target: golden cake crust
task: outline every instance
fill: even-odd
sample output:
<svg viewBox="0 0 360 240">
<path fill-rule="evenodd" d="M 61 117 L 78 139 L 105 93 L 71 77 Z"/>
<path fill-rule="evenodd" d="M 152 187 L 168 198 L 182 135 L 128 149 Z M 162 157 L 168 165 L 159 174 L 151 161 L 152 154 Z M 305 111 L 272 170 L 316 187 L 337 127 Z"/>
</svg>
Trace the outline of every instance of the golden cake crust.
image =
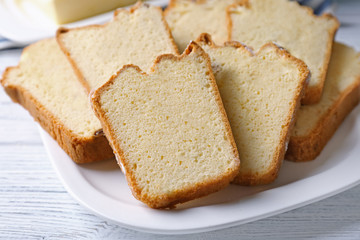
<svg viewBox="0 0 360 240">
<path fill-rule="evenodd" d="M 33 96 L 29 91 L 18 85 L 12 84 L 7 82 L 7 77 L 10 71 L 18 67 L 10 67 L 5 70 L 1 82 L 6 92 L 14 102 L 18 103 L 28 110 L 33 117 L 57 142 L 60 146 L 70 157 L 75 163 L 86 163 L 109 159 L 114 157 L 112 150 L 105 136 L 101 131 L 93 134 L 95 136 L 87 137 L 82 137 L 77 135 L 67 128 L 53 113 L 37 100 L 36 96 Z M 23 50 L 26 52 L 27 48 Z"/>
<path fill-rule="evenodd" d="M 286 153 L 286 159 L 292 161 L 299 162 L 310 161 L 315 159 L 320 153 L 349 113 L 357 106 L 360 100 L 360 77 L 358 77 L 357 81 L 350 86 L 344 91 L 341 94 L 326 113 L 318 120 L 316 127 L 315 126 L 307 136 L 291 136 L 288 149 Z"/>
<path fill-rule="evenodd" d="M 337 18 L 332 15 L 327 13 L 320 16 L 315 15 L 313 11 L 314 10 L 307 6 L 300 6 L 305 9 L 306 9 L 309 16 L 313 18 L 327 19 L 330 21 L 335 21 L 336 23 L 333 28 L 328 30 L 329 37 L 326 43 L 327 49 L 324 60 L 324 64 L 321 68 L 320 73 L 320 82 L 316 85 L 311 86 L 307 84 L 301 103 L 307 105 L 316 103 L 320 101 L 322 94 L 324 84 L 331 55 L 333 42 L 336 32 L 340 25 L 340 23 Z M 227 18 L 228 40 L 232 40 L 233 37 L 232 34 L 233 25 L 231 17 L 231 10 L 238 6 L 242 6 L 247 8 L 251 8 L 250 0 L 240 0 L 239 3 L 233 4 L 227 7 L 226 14 Z"/>
<path fill-rule="evenodd" d="M 68 33 L 70 31 L 74 31 L 86 29 L 102 29 L 113 22 L 111 21 L 101 25 L 97 24 L 81 27 L 72 28 L 70 29 L 62 27 L 59 28 L 56 33 L 56 38 L 59 45 L 61 49 L 67 57 L 73 68 L 79 80 L 86 89 L 90 94 L 91 88 L 88 82 L 84 78 L 83 74 L 72 57 L 70 53 L 61 40 L 64 34 Z M 173 38 L 169 27 L 165 19 L 163 11 L 160 7 L 155 7 L 161 14 L 161 19 L 165 27 L 168 38 L 171 42 L 172 47 L 174 53 L 179 54 L 178 49 L 175 43 Z M 114 13 L 114 20 L 117 15 L 121 12 L 127 12 L 132 14 L 138 9 L 142 7 L 150 7 L 150 6 L 140 1 L 128 10 L 124 9 L 117 9 Z"/>
<path fill-rule="evenodd" d="M 235 41 L 231 41 L 224 43 L 224 46 L 229 46 L 237 49 L 239 48 L 246 52 L 250 56 L 256 56 L 262 51 L 268 47 L 276 49 L 276 53 L 280 56 L 292 61 L 299 67 L 301 74 L 301 80 L 296 91 L 296 96 L 293 101 L 288 114 L 281 132 L 281 140 L 276 148 L 276 149 L 272 163 L 266 173 L 251 173 L 240 174 L 233 179 L 233 183 L 244 185 L 257 185 L 268 184 L 274 181 L 278 177 L 278 172 L 280 168 L 285 155 L 286 147 L 290 137 L 291 131 L 294 125 L 296 113 L 300 106 L 300 101 L 307 83 L 309 75 L 309 70 L 304 62 L 294 57 L 285 50 L 272 43 L 269 43 L 262 46 L 258 52 L 254 53 L 251 48 L 250 48 L 245 45 Z M 196 41 L 202 44 L 206 44 L 212 48 L 221 48 L 221 46 L 217 46 L 211 39 L 211 36 L 208 34 L 201 34 Z"/>
<path fill-rule="evenodd" d="M 109 121 L 101 107 L 100 98 L 102 92 L 112 85 L 116 77 L 128 68 L 133 68 L 137 70 L 137 72 L 143 75 L 148 75 L 141 71 L 139 67 L 132 65 L 125 65 L 117 74 L 111 77 L 109 81 L 96 90 L 91 95 L 91 99 L 95 113 L 98 117 L 103 125 L 103 128 L 106 135 L 110 140 L 110 144 L 112 145 L 118 160 L 119 165 L 122 165 L 125 170 L 125 174 L 129 185 L 135 198 L 145 203 L 152 208 L 174 208 L 176 204 L 181 203 L 204 196 L 217 191 L 223 188 L 229 184 L 237 174 L 240 167 L 240 160 L 233 171 L 229 171 L 223 175 L 213 179 L 205 183 L 198 183 L 187 188 L 179 189 L 171 194 L 170 195 L 150 196 L 146 194 L 142 194 L 140 189 L 136 182 L 136 177 L 126 170 L 130 168 L 119 143 L 116 138 L 108 123 Z M 177 56 L 170 54 L 165 54 L 158 57 L 155 61 L 150 74 L 156 71 L 157 64 L 166 59 L 174 61 L 180 61 L 188 56 L 192 52 L 199 52 L 207 63 L 208 71 L 208 76 L 211 80 L 211 84 L 214 89 L 216 100 L 226 127 L 226 133 L 231 143 L 233 153 L 237 160 L 239 158 L 236 146 L 226 114 L 225 110 L 223 106 L 211 68 L 210 60 L 208 56 L 195 42 L 191 42 L 185 52 L 181 56 Z"/>
</svg>

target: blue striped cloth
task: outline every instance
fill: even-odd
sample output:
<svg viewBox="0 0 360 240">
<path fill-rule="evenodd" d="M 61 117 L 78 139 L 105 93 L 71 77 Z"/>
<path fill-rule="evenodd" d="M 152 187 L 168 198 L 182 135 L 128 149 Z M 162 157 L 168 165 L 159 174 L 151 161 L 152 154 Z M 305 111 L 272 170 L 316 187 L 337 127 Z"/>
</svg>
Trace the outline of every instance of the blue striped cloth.
<svg viewBox="0 0 360 240">
<path fill-rule="evenodd" d="M 334 5 L 332 0 L 297 0 L 301 5 L 305 5 L 309 6 L 313 8 L 315 13 L 319 15 L 323 13 L 328 12 L 332 13 L 334 10 Z M 11 41 L 5 38 L 3 38 L 0 34 L 0 50 L 3 49 L 8 49 L 22 47 L 22 45 Z"/>
<path fill-rule="evenodd" d="M 320 15 L 323 13 L 333 13 L 334 9 L 334 4 L 332 0 L 297 0 L 301 5 L 305 5 L 309 6 L 314 9 L 314 13 L 318 15 Z"/>
<path fill-rule="evenodd" d="M 24 46 L 21 44 L 19 44 L 11 41 L 5 38 L 0 35 L 0 50 L 5 49 L 18 48 Z"/>
</svg>

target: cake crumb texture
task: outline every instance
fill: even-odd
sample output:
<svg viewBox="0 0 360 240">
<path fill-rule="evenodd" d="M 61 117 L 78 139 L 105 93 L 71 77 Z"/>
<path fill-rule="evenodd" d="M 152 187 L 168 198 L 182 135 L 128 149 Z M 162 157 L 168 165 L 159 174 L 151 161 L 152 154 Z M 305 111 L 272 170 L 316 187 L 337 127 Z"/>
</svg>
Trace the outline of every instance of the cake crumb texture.
<svg viewBox="0 0 360 240">
<path fill-rule="evenodd" d="M 79 82 L 70 64 L 65 56 L 60 49 L 55 39 L 47 39 L 35 43 L 24 49 L 18 66 L 9 68 L 4 73 L 1 83 L 12 100 L 22 105 L 59 144 L 69 155 L 75 162 L 80 163 L 90 162 L 108 159 L 113 157 L 112 151 L 105 137 L 102 133 L 100 121 L 95 116 L 91 108 L 86 91 Z"/>
<path fill-rule="evenodd" d="M 315 159 L 320 153 L 345 118 L 359 102 L 360 98 L 360 54 L 350 47 L 340 43 L 335 43 L 333 49 L 327 78 L 325 82 L 323 94 L 320 101 L 316 104 L 303 106 L 300 107 L 296 123 L 291 135 L 289 146 L 286 156 L 287 160 L 298 161 L 309 161 Z"/>
<path fill-rule="evenodd" d="M 209 54 L 218 87 L 226 110 L 241 159 L 241 170 L 233 182 L 244 185 L 253 185 L 266 184 L 275 180 L 284 156 L 287 140 L 292 124 L 309 72 L 305 64 L 301 61 L 293 57 L 289 53 L 273 44 L 266 44 L 256 53 L 244 45 L 238 42 L 228 42 L 223 46 L 216 46 L 208 34 L 202 34 L 197 41 L 202 48 Z"/>
<path fill-rule="evenodd" d="M 93 106 L 103 125 L 105 132 L 125 170 L 127 179 L 135 197 L 154 208 L 167 208 L 179 203 L 203 196 L 227 186 L 239 171 L 239 158 L 230 128 L 211 69 L 210 62 L 203 50 L 194 43 L 191 43 L 185 53 L 180 58 L 173 55 L 163 55 L 157 58 L 156 63 L 149 75 L 142 72 L 137 66 L 127 65 L 115 76 L 92 95 Z"/>
<path fill-rule="evenodd" d="M 177 54 L 178 51 L 162 13 L 160 8 L 139 3 L 130 10 L 121 9 L 117 10 L 112 21 L 103 25 L 95 25 L 71 29 L 59 29 L 57 35 L 58 42 L 72 63 L 80 79 L 89 92 L 100 86 L 104 83 L 114 74 L 126 64 L 133 64 L 138 66 L 145 72 L 149 71 L 156 57 L 159 55 L 167 53 Z"/>
<path fill-rule="evenodd" d="M 310 69 L 311 74 L 311 78 L 302 101 L 303 104 L 313 104 L 320 100 L 330 58 L 333 40 L 335 34 L 340 24 L 335 17 L 327 14 L 320 16 L 314 15 L 311 9 L 307 7 L 301 6 L 295 1 L 281 0 L 245 0 L 238 4 L 228 8 L 229 26 L 229 40 L 234 40 L 242 42 L 252 47 L 256 50 L 268 42 L 273 42 L 285 48 L 294 56 L 304 61 Z"/>
</svg>

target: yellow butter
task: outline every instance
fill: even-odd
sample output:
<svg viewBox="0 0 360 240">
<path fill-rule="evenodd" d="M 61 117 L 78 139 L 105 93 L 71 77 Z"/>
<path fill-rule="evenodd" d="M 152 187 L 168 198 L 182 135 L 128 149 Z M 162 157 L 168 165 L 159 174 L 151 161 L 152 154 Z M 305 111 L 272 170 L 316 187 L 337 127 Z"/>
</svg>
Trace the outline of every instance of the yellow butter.
<svg viewBox="0 0 360 240">
<path fill-rule="evenodd" d="M 120 7 L 126 6 L 132 4 L 136 2 L 136 0 L 17 0 L 17 4 L 20 6 L 27 6 L 37 8 L 50 18 L 54 20 L 58 24 L 63 24 L 72 22 L 93 16 L 102 13 L 113 10 Z"/>
</svg>

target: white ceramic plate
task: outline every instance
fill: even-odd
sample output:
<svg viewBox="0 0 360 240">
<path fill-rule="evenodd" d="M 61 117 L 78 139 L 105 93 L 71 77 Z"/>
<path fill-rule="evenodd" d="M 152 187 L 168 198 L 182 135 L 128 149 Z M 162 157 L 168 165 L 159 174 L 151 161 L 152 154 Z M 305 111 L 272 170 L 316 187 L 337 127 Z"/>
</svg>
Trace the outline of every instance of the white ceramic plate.
<svg viewBox="0 0 360 240">
<path fill-rule="evenodd" d="M 54 36 L 59 26 L 51 21 L 44 15 L 42 13 L 30 8 L 24 9 L 19 8 L 14 2 L 14 0 L 0 0 L 0 35 L 16 43 L 26 45 L 41 39 Z M 62 25 L 69 28 L 83 26 L 91 24 L 101 24 L 110 20 L 113 15 L 113 11 L 102 14 L 73 23 Z M 160 6 L 166 6 L 169 0 L 148 0 L 147 2 L 153 5 Z"/>
<path fill-rule="evenodd" d="M 151 209 L 135 199 L 131 194 L 124 176 L 114 160 L 84 165 L 76 165 L 48 134 L 41 129 L 40 132 L 44 143 L 54 167 L 67 190 L 80 203 L 96 214 L 125 227 L 141 231 L 164 234 L 183 234 L 215 230 L 242 224 L 264 218 L 300 207 L 328 197 L 350 188 L 360 183 L 360 106 L 355 109 L 338 130 L 319 157 L 315 161 L 304 163 L 295 163 L 285 161 L 281 169 L 279 177 L 273 184 L 259 187 L 243 187 L 232 185 L 221 191 L 203 198 L 186 203 L 173 210 L 157 210 Z"/>
</svg>

